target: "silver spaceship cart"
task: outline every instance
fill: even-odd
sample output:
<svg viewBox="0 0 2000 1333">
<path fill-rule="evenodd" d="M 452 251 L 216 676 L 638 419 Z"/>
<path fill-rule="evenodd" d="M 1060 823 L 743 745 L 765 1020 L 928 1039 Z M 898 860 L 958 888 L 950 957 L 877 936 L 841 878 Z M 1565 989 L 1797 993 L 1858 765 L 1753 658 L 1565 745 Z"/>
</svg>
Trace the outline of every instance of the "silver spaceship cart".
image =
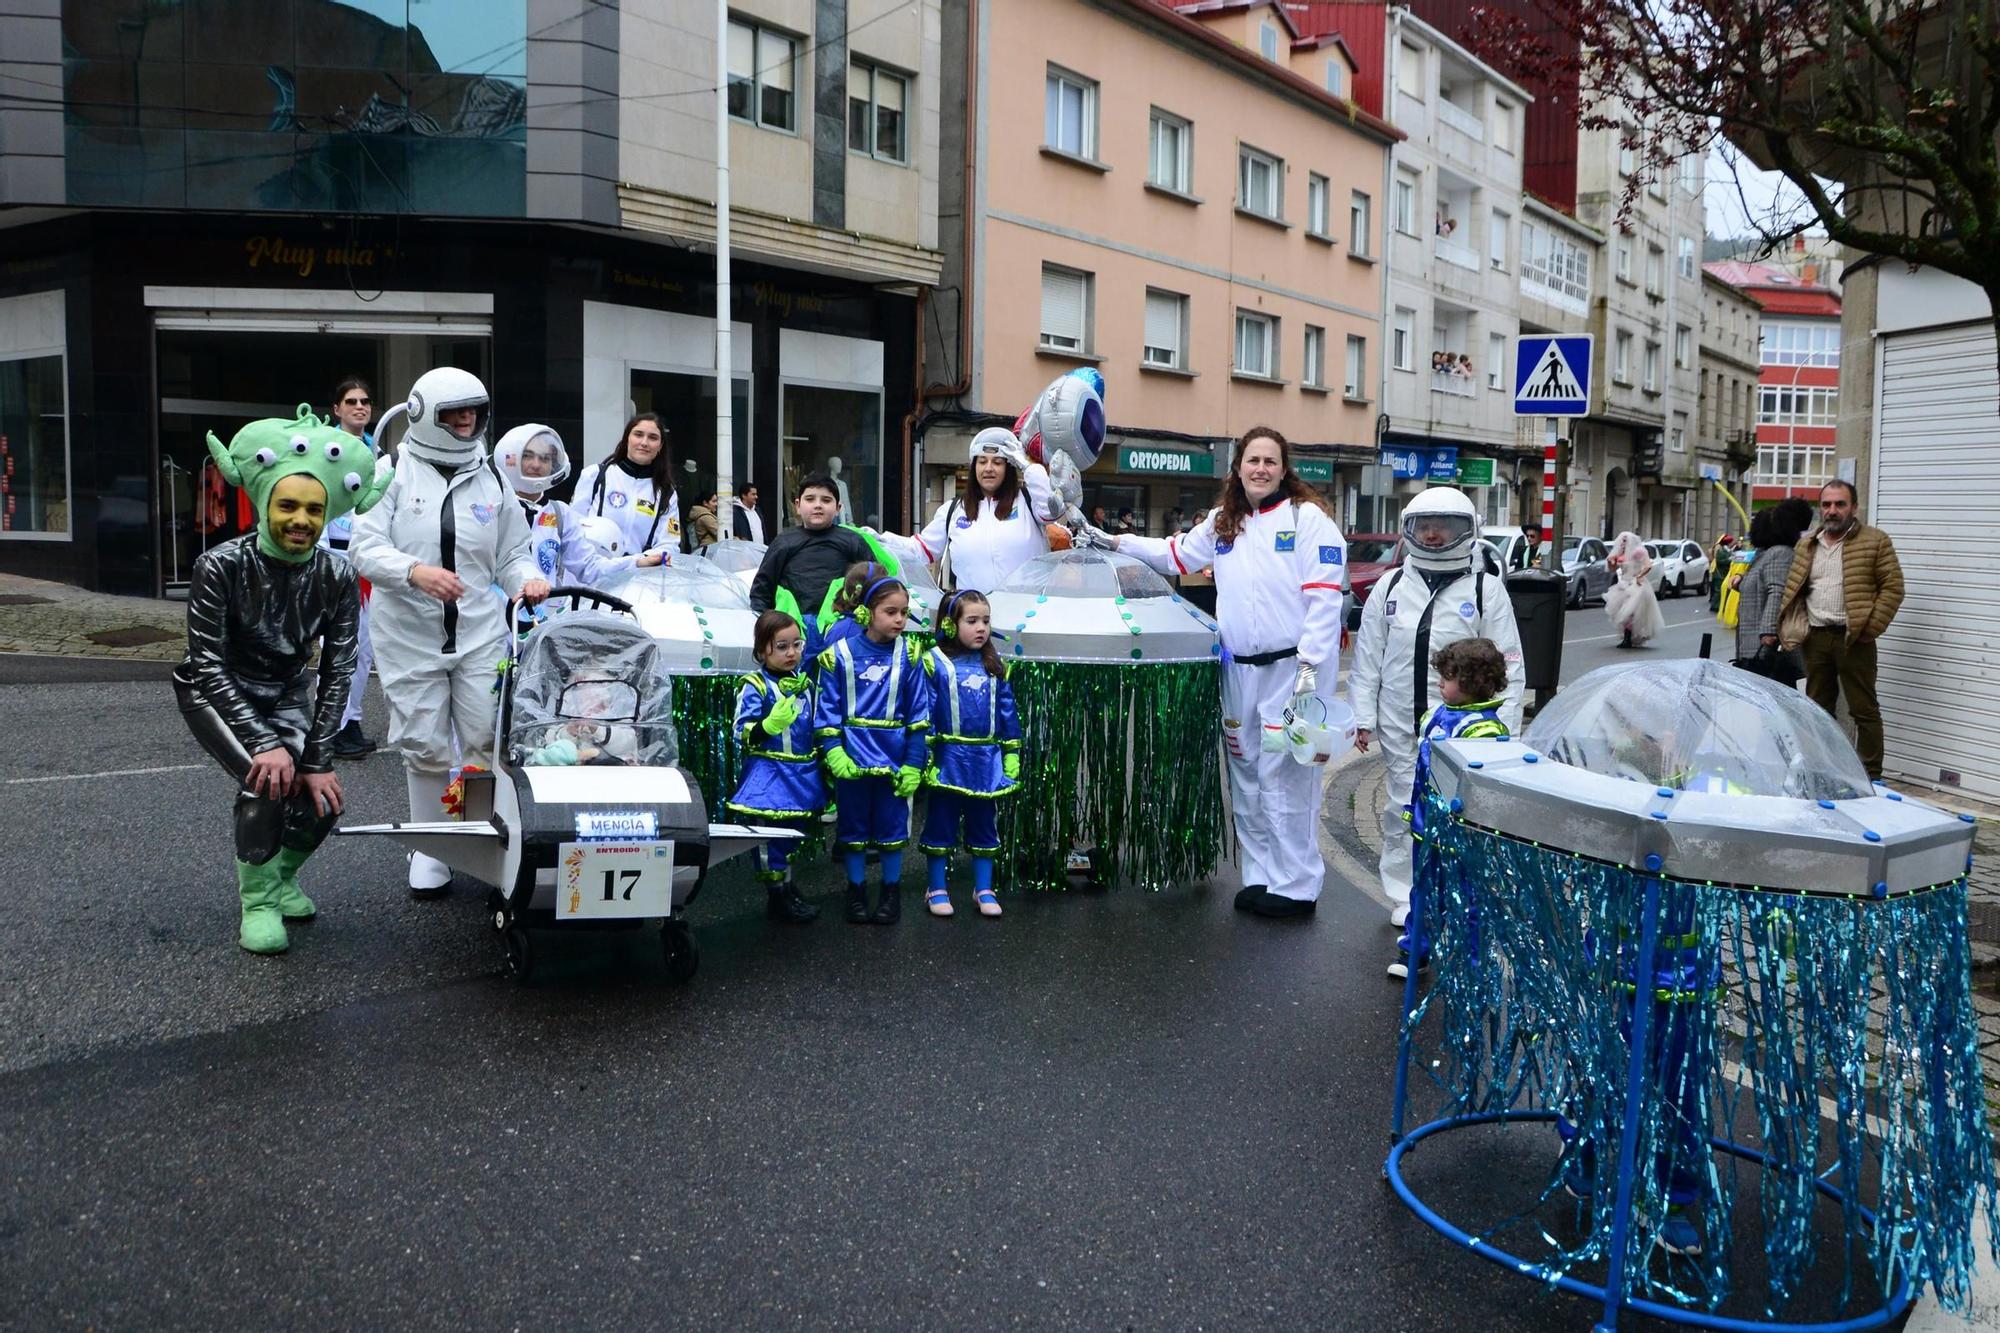
<svg viewBox="0 0 2000 1333">
<path fill-rule="evenodd" d="M 1207 879 L 1223 855 L 1227 831 L 1221 771 L 1220 646 L 1216 624 L 1140 561 L 1108 551 L 1073 549 L 1031 559 L 989 598 L 1023 725 L 1023 790 L 1003 807 L 1001 872 L 1030 887 L 1061 887 L 1067 883 L 1072 849 L 1087 849 L 1094 879 L 1157 888 Z"/>
<path fill-rule="evenodd" d="M 1410 943 L 1432 950 L 1428 986 L 1414 967 L 1405 988 L 1387 1178 L 1409 1208 L 1448 1239 L 1533 1281 L 1600 1304 L 1603 1330 L 1627 1310 L 1708 1329 L 1874 1329 L 1897 1321 L 1928 1284 L 1954 1309 L 1969 1293 L 1975 1212 L 1994 1209 L 1993 1144 L 1986 1124 L 1965 930 L 1970 821 L 1869 781 L 1836 723 L 1797 692 L 1719 663 L 1689 660 L 1600 668 L 1561 694 L 1521 740 L 1440 742 L 1432 751 L 1432 785 L 1416 806 L 1418 880 Z M 1547 1159 L 1506 1220 L 1475 1228 L 1449 1221 L 1419 1195 L 1408 1174 L 1429 1139 L 1481 1125 L 1508 1162 Z M 1432 1120 L 1409 1128 L 1410 1100 L 1433 1082 L 1443 1105 Z M 1831 1323 L 1785 1322 L 1799 1297 L 1834 1314 Z M 1430 1192 L 1471 1177 L 1426 1175 Z"/>
</svg>

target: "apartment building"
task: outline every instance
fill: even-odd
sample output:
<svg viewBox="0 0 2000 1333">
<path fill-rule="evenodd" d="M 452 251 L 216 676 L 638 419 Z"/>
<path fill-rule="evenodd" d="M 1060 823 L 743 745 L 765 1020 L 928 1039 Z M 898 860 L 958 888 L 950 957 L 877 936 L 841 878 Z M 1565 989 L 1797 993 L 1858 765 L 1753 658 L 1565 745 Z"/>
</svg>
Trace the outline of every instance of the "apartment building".
<svg viewBox="0 0 2000 1333">
<path fill-rule="evenodd" d="M 1698 480 L 1693 443 L 1699 389 L 1697 343 L 1703 306 L 1699 256 L 1705 228 L 1702 209 L 1703 163 L 1700 154 L 1687 155 L 1664 167 L 1649 166 L 1640 150 L 1641 127 L 1629 120 L 1618 128 L 1583 132 L 1579 137 L 1577 216 L 1605 235 L 1605 260 L 1593 298 L 1590 327 L 1595 339 L 1591 414 L 1576 427 L 1572 477 L 1590 484 L 1590 504 L 1577 529 L 1607 537 L 1632 529 L 1649 538 L 1690 536 L 1696 515 L 1691 495 Z"/>
<path fill-rule="evenodd" d="M 556 427 L 579 462 L 603 458 L 635 409 L 661 414 L 686 492 L 702 492 L 715 478 L 716 58 L 724 57 L 732 177 L 734 477 L 761 481 L 768 529 L 784 521 L 778 495 L 798 475 L 843 461 L 856 521 L 899 519 L 909 493 L 902 425 L 915 398 L 919 292 L 937 282 L 941 0 L 739 0 L 722 33 L 707 6 L 606 6 L 590 0 L 413 0 L 165 5 L 146 0 L 49 0 L 0 15 L 0 375 L 33 385 L 33 420 L 7 421 L 10 509 L 0 527 L 0 568 L 140 594 L 177 591 L 201 550 L 240 531 L 244 517 L 204 466 L 203 435 L 328 399 L 341 376 L 363 374 L 386 405 L 430 365 L 456 363 L 489 383 L 501 427 L 538 419 Z"/>
<path fill-rule="evenodd" d="M 1691 535 L 1708 547 L 1723 532 L 1737 533 L 1744 526 L 1736 506 L 1747 510 L 1751 504 L 1750 483 L 1757 463 L 1756 420 L 1758 407 L 1760 308 L 1750 296 L 1703 266 L 1703 308 L 1699 352 L 1700 378 L 1696 441 L 1698 485 Z"/>
<path fill-rule="evenodd" d="M 1149 0 L 984 0 L 946 24 L 946 77 L 971 79 L 966 174 L 945 173 L 941 207 L 947 219 L 964 215 L 963 239 L 946 227 L 945 285 L 965 292 L 964 365 L 956 405 L 937 400 L 921 425 L 923 506 L 946 494 L 965 465 L 965 443 L 984 423 L 1015 418 L 1051 378 L 1074 366 L 1095 366 L 1106 377 L 1109 432 L 1101 460 L 1086 476 L 1086 504 L 1131 511 L 1143 531 L 1161 533 L 1177 510 L 1190 518 L 1208 506 L 1230 463 L 1229 442 L 1253 424 L 1274 425 L 1293 442 L 1300 472 L 1346 506 L 1359 491 L 1362 469 L 1375 463 L 1384 284 L 1382 223 L 1389 126 L 1347 100 L 1355 65 L 1340 41 L 1304 36 L 1279 2 L 1160 5 Z M 940 300 L 926 348 L 949 349 L 961 341 Z"/>
<path fill-rule="evenodd" d="M 1534 195 L 1523 194 L 1518 237 L 1517 317 L 1522 334 L 1575 334 L 1589 331 L 1594 294 L 1603 279 L 1604 234 Z M 1564 500 L 1558 511 L 1565 535 L 1594 535 L 1597 529 L 1592 523 L 1593 479 L 1587 467 L 1580 471 L 1572 464 Z M 1517 420 L 1519 446 L 1539 450 L 1543 443 L 1544 418 L 1524 417 Z M 1574 463 L 1579 422 L 1568 422 Z M 1529 522 L 1535 521 L 1536 510 L 1531 509 Z"/>
<path fill-rule="evenodd" d="M 1754 502 L 1769 505 L 1794 494 L 1815 501 L 1820 485 L 1836 476 L 1836 433 L 1840 408 L 1841 300 L 1832 289 L 1802 281 L 1786 268 L 1738 261 L 1719 261 L 1706 267 L 1717 277 L 1741 290 L 1760 310 L 1760 333 Z"/>
</svg>

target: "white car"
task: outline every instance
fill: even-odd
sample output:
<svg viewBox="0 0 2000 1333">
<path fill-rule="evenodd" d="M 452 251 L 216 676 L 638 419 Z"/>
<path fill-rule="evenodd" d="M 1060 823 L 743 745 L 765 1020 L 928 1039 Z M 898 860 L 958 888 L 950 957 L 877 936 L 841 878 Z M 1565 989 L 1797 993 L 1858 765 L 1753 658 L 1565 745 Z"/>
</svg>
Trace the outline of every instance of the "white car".
<svg viewBox="0 0 2000 1333">
<path fill-rule="evenodd" d="M 1699 544 L 1690 540 L 1656 540 L 1646 544 L 1661 574 L 1659 589 L 1661 595 L 1677 596 L 1691 589 L 1699 595 L 1706 595 L 1709 589 L 1710 569 L 1708 555 Z"/>
</svg>

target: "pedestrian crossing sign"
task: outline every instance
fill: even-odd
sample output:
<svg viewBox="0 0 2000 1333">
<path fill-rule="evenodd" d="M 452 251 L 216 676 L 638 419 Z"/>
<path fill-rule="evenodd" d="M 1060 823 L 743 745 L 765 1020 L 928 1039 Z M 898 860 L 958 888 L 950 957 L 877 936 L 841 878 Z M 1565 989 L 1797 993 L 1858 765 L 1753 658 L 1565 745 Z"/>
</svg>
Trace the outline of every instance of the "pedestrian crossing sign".
<svg viewBox="0 0 2000 1333">
<path fill-rule="evenodd" d="M 1514 414 L 1526 416 L 1582 416 L 1588 413 L 1592 344 L 1591 335 L 1521 335 L 1516 342 Z"/>
</svg>

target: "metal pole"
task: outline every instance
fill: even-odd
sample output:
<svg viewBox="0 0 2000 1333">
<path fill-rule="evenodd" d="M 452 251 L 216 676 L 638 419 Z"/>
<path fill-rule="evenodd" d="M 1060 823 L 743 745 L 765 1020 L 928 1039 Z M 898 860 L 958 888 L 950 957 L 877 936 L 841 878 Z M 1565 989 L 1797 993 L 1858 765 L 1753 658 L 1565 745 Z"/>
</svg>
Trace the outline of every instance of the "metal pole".
<svg viewBox="0 0 2000 1333">
<path fill-rule="evenodd" d="M 731 330 L 730 175 L 727 50 L 728 40 L 728 0 L 716 0 L 714 10 L 717 32 L 715 53 L 716 101 L 716 344 L 715 348 L 716 454 L 715 484 L 719 522 L 725 535 L 730 531 L 733 500 L 733 378 Z"/>
<path fill-rule="evenodd" d="M 1543 465 L 1542 518 L 1542 567 L 1551 570 L 1559 569 L 1559 560 L 1553 560 L 1551 554 L 1554 549 L 1557 453 L 1559 446 L 1559 423 L 1556 417 L 1546 417 L 1545 422 Z"/>
<path fill-rule="evenodd" d="M 1611 1221 L 1603 1317 L 1596 1326 L 1597 1333 L 1614 1333 L 1624 1296 L 1635 1172 L 1641 1168 L 1636 1159 L 1646 1088 L 1650 1080 L 1652 1011 L 1655 986 L 1654 971 L 1662 881 L 1658 876 L 1664 862 L 1656 852 L 1647 856 L 1645 866 L 1648 872 L 1641 903 L 1641 934 L 1634 969 L 1633 1009 L 1614 1203 Z"/>
</svg>

